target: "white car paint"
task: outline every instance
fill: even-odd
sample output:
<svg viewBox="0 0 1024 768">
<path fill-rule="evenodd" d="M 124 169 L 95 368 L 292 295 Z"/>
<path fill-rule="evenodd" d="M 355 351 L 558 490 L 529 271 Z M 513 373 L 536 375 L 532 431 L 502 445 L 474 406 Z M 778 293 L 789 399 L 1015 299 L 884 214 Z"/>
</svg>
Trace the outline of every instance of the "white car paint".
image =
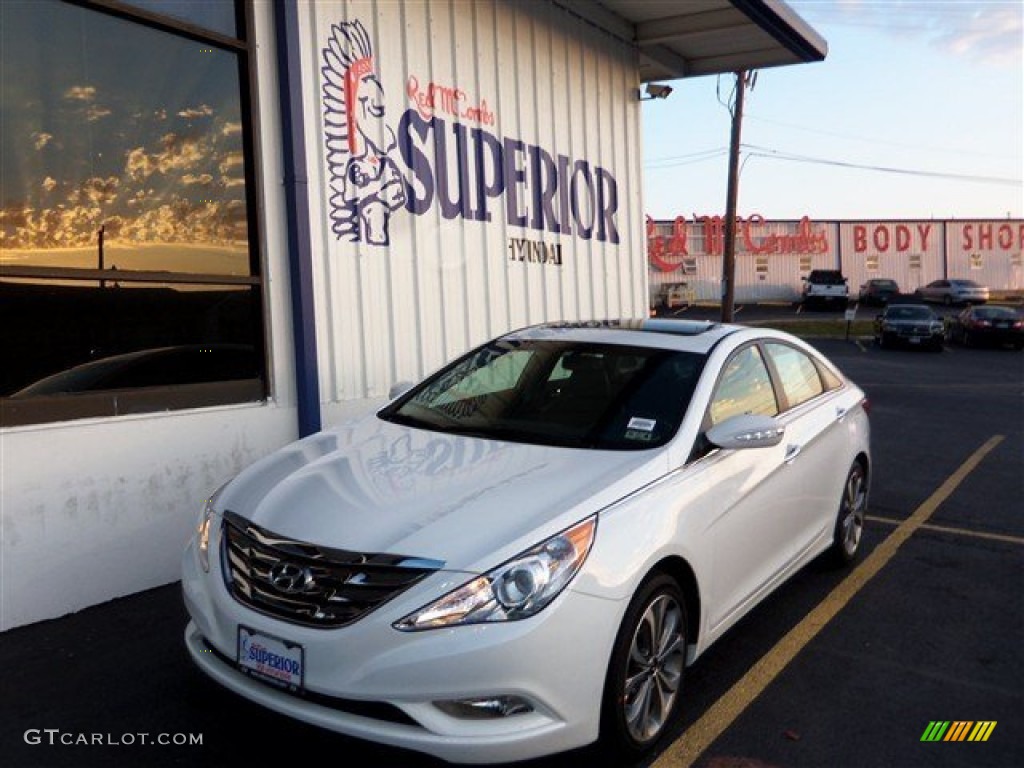
<svg viewBox="0 0 1024 768">
<path fill-rule="evenodd" d="M 724 326 L 693 336 L 613 329 L 545 328 L 520 331 L 520 338 L 582 339 L 707 353 L 707 363 L 676 436 L 662 448 L 632 451 L 561 448 L 453 436 L 386 423 L 374 416 L 315 435 L 278 452 L 241 473 L 216 499 L 209 573 L 202 569 L 193 540 L 183 557 L 183 590 L 190 621 L 185 642 L 196 664 L 223 685 L 274 710 L 345 734 L 430 753 L 454 762 L 490 763 L 530 758 L 587 744 L 598 737 L 605 677 L 616 635 L 631 598 L 651 570 L 669 562 L 692 571 L 701 611 L 690 618 L 689 663 L 765 596 L 830 545 L 846 472 L 859 455 L 869 460 L 869 430 L 862 391 L 850 382 L 774 419 L 786 431 L 776 446 L 740 450 L 715 449 L 695 460 L 689 459 L 718 373 L 734 351 L 758 339 L 780 339 L 821 359 L 808 345 L 779 332 Z M 219 516 L 227 508 L 281 535 L 348 550 L 392 553 L 444 561 L 445 566 L 350 625 L 334 629 L 304 626 L 258 613 L 235 600 L 225 588 Z M 599 522 L 590 554 L 570 585 L 547 607 L 527 619 L 408 632 L 395 629 L 394 623 L 513 556 L 595 513 Z M 316 694 L 394 705 L 418 724 L 410 725 L 352 715 L 280 691 L 248 677 L 220 657 L 234 659 L 239 624 L 303 646 L 306 688 Z M 535 711 L 506 718 L 469 720 L 446 715 L 431 701 L 515 694 L 529 701 Z M 647 328 L 670 327 L 650 321 Z"/>
</svg>

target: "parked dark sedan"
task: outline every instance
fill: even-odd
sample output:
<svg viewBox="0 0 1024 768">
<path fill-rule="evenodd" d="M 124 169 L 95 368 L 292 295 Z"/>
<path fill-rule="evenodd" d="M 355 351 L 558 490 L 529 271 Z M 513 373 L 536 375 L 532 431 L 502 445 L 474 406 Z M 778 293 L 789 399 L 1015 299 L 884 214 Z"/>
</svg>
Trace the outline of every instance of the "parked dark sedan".
<svg viewBox="0 0 1024 768">
<path fill-rule="evenodd" d="M 935 351 L 941 351 L 943 347 L 945 329 L 943 321 L 928 307 L 922 304 L 897 304 L 886 307 L 884 312 L 876 316 L 874 331 L 875 341 L 880 347 L 885 348 L 901 344 L 926 347 Z"/>
<path fill-rule="evenodd" d="M 1000 345 L 1012 345 L 1016 350 L 1024 349 L 1024 321 L 1016 311 L 1010 308 L 995 306 L 969 307 L 951 320 L 948 330 L 948 336 L 951 341 L 956 341 L 966 346 L 974 346 L 983 344 Z"/>
<path fill-rule="evenodd" d="M 860 288 L 859 293 L 859 302 L 866 305 L 886 305 L 892 297 L 899 294 L 899 287 L 895 280 L 879 278 L 867 280 Z"/>
</svg>

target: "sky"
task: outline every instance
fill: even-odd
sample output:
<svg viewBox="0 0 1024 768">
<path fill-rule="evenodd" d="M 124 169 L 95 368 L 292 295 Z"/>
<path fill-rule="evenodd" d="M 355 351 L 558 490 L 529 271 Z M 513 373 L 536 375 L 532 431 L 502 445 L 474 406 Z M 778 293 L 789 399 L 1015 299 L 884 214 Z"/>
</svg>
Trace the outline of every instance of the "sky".
<svg viewBox="0 0 1024 768">
<path fill-rule="evenodd" d="M 999 218 L 1024 216 L 1024 4 L 1021 0 L 990 2 L 867 0 L 789 0 L 788 5 L 826 39 L 830 50 L 824 62 L 763 69 L 746 95 L 741 141 L 741 167 L 737 211 L 740 216 L 759 214 L 770 219 L 838 219 Z M 657 219 L 725 213 L 731 114 L 728 108 L 736 80 L 731 74 L 673 81 L 670 98 L 643 102 L 644 189 L 646 213 Z"/>
</svg>

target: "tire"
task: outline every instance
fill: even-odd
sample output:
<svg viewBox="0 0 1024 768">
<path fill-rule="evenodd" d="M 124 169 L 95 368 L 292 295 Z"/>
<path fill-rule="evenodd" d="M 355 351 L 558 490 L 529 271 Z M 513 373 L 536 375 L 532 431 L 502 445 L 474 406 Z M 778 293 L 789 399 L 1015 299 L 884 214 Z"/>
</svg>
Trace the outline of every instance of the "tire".
<svg viewBox="0 0 1024 768">
<path fill-rule="evenodd" d="M 609 664 L 602 703 L 601 744 L 617 758 L 632 762 L 652 749 L 677 720 L 681 705 L 687 640 L 687 620 L 684 596 L 677 582 L 667 574 L 657 573 L 642 584 L 627 609 L 616 638 Z"/>
<path fill-rule="evenodd" d="M 867 507 L 867 480 L 864 468 L 859 461 L 855 461 L 851 467 L 843 487 L 838 510 L 832 545 L 829 551 L 832 559 L 837 565 L 846 566 L 855 561 L 859 551 L 864 526 Z"/>
<path fill-rule="evenodd" d="M 964 347 L 974 347 L 974 340 L 968 331 L 964 330 L 962 337 L 962 343 Z"/>
</svg>

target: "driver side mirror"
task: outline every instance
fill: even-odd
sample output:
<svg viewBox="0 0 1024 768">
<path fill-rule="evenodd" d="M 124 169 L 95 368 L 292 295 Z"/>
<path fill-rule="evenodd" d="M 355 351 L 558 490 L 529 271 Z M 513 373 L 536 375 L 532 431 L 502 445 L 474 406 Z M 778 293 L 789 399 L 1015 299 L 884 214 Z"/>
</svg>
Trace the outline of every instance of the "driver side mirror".
<svg viewBox="0 0 1024 768">
<path fill-rule="evenodd" d="M 762 448 L 779 445 L 785 433 L 785 427 L 772 417 L 752 414 L 741 414 L 729 418 L 708 430 L 706 436 L 710 443 L 724 449 Z"/>
</svg>

